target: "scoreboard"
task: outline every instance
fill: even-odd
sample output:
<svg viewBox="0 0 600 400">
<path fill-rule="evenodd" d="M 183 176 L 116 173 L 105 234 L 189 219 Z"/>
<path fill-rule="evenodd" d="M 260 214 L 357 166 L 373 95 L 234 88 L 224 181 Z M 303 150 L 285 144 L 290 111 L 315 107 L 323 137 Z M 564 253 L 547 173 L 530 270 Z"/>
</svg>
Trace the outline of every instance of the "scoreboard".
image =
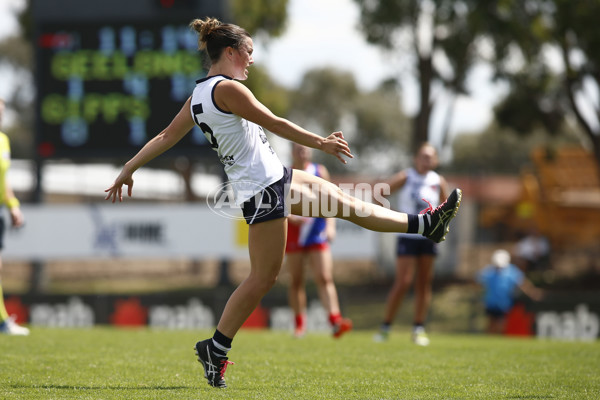
<svg viewBox="0 0 600 400">
<path fill-rule="evenodd" d="M 131 18 L 121 15 L 116 7 L 112 18 L 105 15 L 96 19 L 92 13 L 81 20 L 69 18 L 69 12 L 62 13 L 66 20 L 38 21 L 36 35 L 37 77 L 37 153 L 42 158 L 120 157 L 133 155 L 151 138 L 164 129 L 179 111 L 193 90 L 196 80 L 206 76 L 204 53 L 197 50 L 197 34 L 187 26 L 191 20 L 202 15 L 188 13 L 186 18 L 167 18 L 159 13 L 140 19 L 137 12 Z M 194 128 L 168 154 L 191 155 L 208 146 L 201 129 Z M 70 3 L 84 7 L 96 3 L 82 2 Z M 177 0 L 158 4 L 172 6 Z"/>
</svg>

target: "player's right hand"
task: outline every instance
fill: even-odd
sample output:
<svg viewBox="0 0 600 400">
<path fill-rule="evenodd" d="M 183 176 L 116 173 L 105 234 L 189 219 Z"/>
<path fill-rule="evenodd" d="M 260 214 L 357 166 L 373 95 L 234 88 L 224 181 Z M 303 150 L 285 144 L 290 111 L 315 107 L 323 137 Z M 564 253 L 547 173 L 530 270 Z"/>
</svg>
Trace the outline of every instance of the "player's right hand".
<svg viewBox="0 0 600 400">
<path fill-rule="evenodd" d="M 127 171 L 123 169 L 118 177 L 117 177 L 112 186 L 105 190 L 107 194 L 104 200 L 108 200 L 112 198 L 112 203 L 116 203 L 115 202 L 118 197 L 120 203 L 123 201 L 122 190 L 122 186 L 124 185 L 128 186 L 127 193 L 130 198 L 132 195 L 133 182 L 132 174 Z"/>
</svg>

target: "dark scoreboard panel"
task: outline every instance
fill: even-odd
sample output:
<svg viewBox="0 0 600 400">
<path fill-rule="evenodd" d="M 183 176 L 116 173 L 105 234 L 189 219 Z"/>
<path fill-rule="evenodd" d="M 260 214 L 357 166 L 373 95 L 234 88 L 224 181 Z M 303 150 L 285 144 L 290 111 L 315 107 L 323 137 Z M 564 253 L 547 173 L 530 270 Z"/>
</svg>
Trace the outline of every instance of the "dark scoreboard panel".
<svg viewBox="0 0 600 400">
<path fill-rule="evenodd" d="M 121 22 L 115 23 L 47 23 L 39 26 L 37 38 L 39 135 L 38 152 L 43 158 L 67 157 L 71 158 L 97 156 L 104 157 L 132 155 L 148 140 L 165 128 L 191 94 L 196 80 L 206 75 L 203 65 L 203 54 L 197 50 L 197 35 L 184 23 L 138 21 L 134 23 Z M 192 154 L 200 147 L 204 147 L 208 144 L 201 131 L 195 128 L 172 150 L 170 154 Z"/>
</svg>

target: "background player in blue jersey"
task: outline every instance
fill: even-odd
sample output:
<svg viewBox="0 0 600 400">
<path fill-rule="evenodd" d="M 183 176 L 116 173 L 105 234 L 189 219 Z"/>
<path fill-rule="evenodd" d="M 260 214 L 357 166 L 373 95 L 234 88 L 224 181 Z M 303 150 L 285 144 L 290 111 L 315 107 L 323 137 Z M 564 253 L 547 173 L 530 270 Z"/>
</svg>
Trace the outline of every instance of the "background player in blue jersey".
<svg viewBox="0 0 600 400">
<path fill-rule="evenodd" d="M 383 321 L 380 327 L 380 332 L 373 338 L 377 341 L 387 341 L 392 324 L 406 294 L 414 281 L 414 310 L 413 329 L 411 337 L 413 342 L 418 345 L 427 346 L 430 342 L 425 330 L 425 325 L 432 295 L 432 290 L 431 286 L 434 273 L 434 263 L 437 252 L 436 244 L 427 238 L 410 235 L 398 234 L 396 250 L 396 267 L 394 283 L 388 295 Z M 444 178 L 434 171 L 438 164 L 438 156 L 435 147 L 428 143 L 424 143 L 418 149 L 414 158 L 413 167 L 403 170 L 391 177 L 388 181 L 391 193 L 398 192 L 397 209 L 402 212 L 413 213 L 418 213 L 429 206 L 436 207 L 445 199 L 448 193 L 448 185 Z"/>
<path fill-rule="evenodd" d="M 351 320 L 342 317 L 336 288 L 333 279 L 333 263 L 329 243 L 335 238 L 335 218 L 315 218 L 291 215 L 288 218 L 288 233 L 286 247 L 286 265 L 290 274 L 290 284 L 288 294 L 290 306 L 294 312 L 295 336 L 302 337 L 306 330 L 306 311 L 307 303 L 304 274 L 305 263 L 311 267 L 313 278 L 317 286 L 319 298 L 328 314 L 328 318 L 333 330 L 333 335 L 336 339 L 353 328 Z M 312 149 L 295 143 L 292 146 L 292 168 L 304 171 L 330 181 L 329 171 L 322 165 L 311 162 Z"/>
<path fill-rule="evenodd" d="M 513 306 L 519 289 L 533 300 L 539 300 L 543 297 L 543 292 L 532 284 L 518 267 L 511 263 L 511 257 L 509 252 L 500 248 L 492 254 L 491 263 L 483 268 L 478 277 L 478 281 L 484 288 L 484 297 L 485 309 L 488 320 L 487 333 L 500 334 L 504 333 L 505 329 L 506 316 Z"/>
</svg>

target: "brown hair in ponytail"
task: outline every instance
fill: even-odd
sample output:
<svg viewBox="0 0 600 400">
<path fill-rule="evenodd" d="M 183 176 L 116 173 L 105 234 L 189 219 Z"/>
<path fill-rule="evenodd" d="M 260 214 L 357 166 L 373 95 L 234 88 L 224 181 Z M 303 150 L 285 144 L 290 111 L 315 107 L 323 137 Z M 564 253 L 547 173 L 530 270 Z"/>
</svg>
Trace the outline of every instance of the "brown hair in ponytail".
<svg viewBox="0 0 600 400">
<path fill-rule="evenodd" d="M 204 19 L 195 19 L 190 23 L 190 27 L 194 29 L 198 34 L 198 48 L 206 51 L 212 63 L 218 61 L 224 49 L 231 46 L 237 50 L 247 37 L 251 37 L 249 33 L 244 29 L 234 24 L 223 23 L 215 18 L 207 17 Z"/>
</svg>

